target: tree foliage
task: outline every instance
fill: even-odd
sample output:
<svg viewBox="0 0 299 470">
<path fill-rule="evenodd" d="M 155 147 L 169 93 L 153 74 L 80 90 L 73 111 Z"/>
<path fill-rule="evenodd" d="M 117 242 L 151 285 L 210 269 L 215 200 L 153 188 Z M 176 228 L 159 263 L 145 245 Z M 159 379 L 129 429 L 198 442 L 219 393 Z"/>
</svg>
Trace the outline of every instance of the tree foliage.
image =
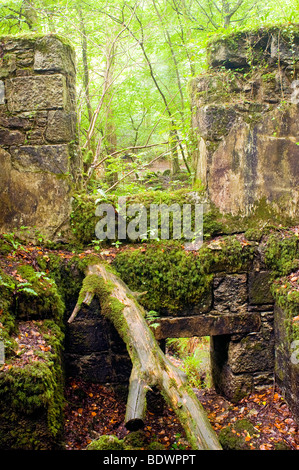
<svg viewBox="0 0 299 470">
<path fill-rule="evenodd" d="M 78 74 L 77 81 L 80 142 L 83 152 L 86 184 L 105 174 L 108 186 L 116 182 L 115 176 L 120 172 L 124 175 L 129 167 L 130 171 L 148 162 L 162 154 L 171 159 L 173 172 L 177 172 L 182 168 L 192 175 L 192 157 L 191 112 L 189 102 L 188 87 L 189 81 L 206 67 L 205 45 L 215 35 L 225 35 L 234 30 L 261 26 L 268 23 L 295 22 L 299 19 L 298 0 L 278 1 L 270 0 L 266 3 L 260 0 L 56 0 L 2 0 L 0 4 L 0 35 L 32 32 L 57 33 L 68 38 L 76 49 Z"/>
</svg>

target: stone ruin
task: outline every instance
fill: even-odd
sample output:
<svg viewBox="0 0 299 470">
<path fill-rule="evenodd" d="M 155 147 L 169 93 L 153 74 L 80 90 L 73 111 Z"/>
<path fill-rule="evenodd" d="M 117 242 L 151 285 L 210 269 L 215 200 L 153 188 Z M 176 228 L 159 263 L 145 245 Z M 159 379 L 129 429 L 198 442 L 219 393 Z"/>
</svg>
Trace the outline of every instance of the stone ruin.
<svg viewBox="0 0 299 470">
<path fill-rule="evenodd" d="M 210 201 L 223 213 L 247 214 L 263 199 L 275 209 L 298 222 L 299 184 L 298 60 L 299 56 L 299 35 L 280 34 L 276 28 L 252 33 L 243 33 L 212 43 L 209 48 L 209 71 L 193 81 L 192 90 L 193 127 L 198 136 L 197 177 L 206 187 Z M 81 167 L 76 124 L 75 72 L 75 60 L 72 48 L 54 35 L 44 37 L 0 38 L 0 49 L 0 224 L 1 232 L 9 232 L 24 226 L 34 228 L 53 240 L 67 229 L 71 207 L 71 190 Z M 274 382 L 275 369 L 298 417 L 298 370 L 289 363 L 289 352 L 279 345 L 285 334 L 283 324 L 286 314 L 275 305 L 269 290 L 269 275 L 261 260 L 255 260 L 255 264 L 236 272 L 225 269 L 216 273 L 210 298 L 191 315 L 184 313 L 176 318 L 163 317 L 156 335 L 161 344 L 167 337 L 176 337 L 210 335 L 213 378 L 218 390 L 231 399 Z M 100 305 L 92 304 L 89 310 L 81 312 L 66 333 L 66 357 L 69 374 L 100 382 L 119 382 L 128 381 L 131 365 L 123 344 L 113 327 L 100 316 Z M 283 370 L 291 372 L 292 380 L 285 374 Z"/>
<path fill-rule="evenodd" d="M 71 189 L 76 179 L 80 165 L 76 117 L 76 98 L 75 81 L 76 77 L 75 56 L 72 48 L 56 36 L 51 35 L 40 37 L 32 36 L 0 38 L 0 163 L 1 167 L 0 182 L 0 232 L 17 232 L 23 226 L 29 227 L 33 239 L 36 232 L 51 240 L 61 237 L 68 228 L 71 206 Z"/>
<path fill-rule="evenodd" d="M 207 71 L 192 81 L 192 91 L 193 128 L 198 140 L 198 149 L 195 159 L 197 178 L 204 184 L 211 202 L 222 212 L 240 216 L 252 213 L 261 203 L 267 204 L 282 217 L 287 215 L 289 219 L 298 223 L 299 219 L 299 122 L 298 118 L 299 34 L 298 25 L 291 25 L 284 28 L 275 27 L 262 29 L 255 32 L 244 32 L 211 42 L 208 48 L 209 67 Z"/>
</svg>

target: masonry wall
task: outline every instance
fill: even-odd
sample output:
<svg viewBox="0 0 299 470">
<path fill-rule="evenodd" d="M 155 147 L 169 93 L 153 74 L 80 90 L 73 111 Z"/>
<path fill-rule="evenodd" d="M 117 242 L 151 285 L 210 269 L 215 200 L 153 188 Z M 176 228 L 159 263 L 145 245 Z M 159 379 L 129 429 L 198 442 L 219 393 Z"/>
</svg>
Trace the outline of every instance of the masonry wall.
<svg viewBox="0 0 299 470">
<path fill-rule="evenodd" d="M 153 331 L 163 350 L 165 338 L 175 337 L 211 336 L 211 361 L 213 382 L 219 393 L 236 402 L 253 391 L 272 385 L 274 381 L 274 302 L 270 292 L 269 272 L 261 269 L 249 271 L 224 273 L 216 273 L 212 287 L 210 307 L 198 314 L 179 316 L 172 317 L 162 316 L 159 320 L 160 326 Z M 101 315 L 101 307 L 95 298 L 90 307 L 83 307 L 73 322 L 66 327 L 65 359 L 67 375 L 98 383 L 107 383 L 127 384 L 130 376 L 131 362 L 124 343 L 111 323 Z"/>
<path fill-rule="evenodd" d="M 71 47 L 55 36 L 50 35 L 45 37 L 25 36 L 21 38 L 7 37 L 0 37 L 0 164 L 1 168 L 0 181 L 0 232 L 18 231 L 22 226 L 29 226 L 33 235 L 37 230 L 50 239 L 62 237 L 68 226 L 68 219 L 70 211 L 71 189 L 76 179 L 77 170 L 80 165 L 76 124 L 75 56 Z"/>
<path fill-rule="evenodd" d="M 299 152 L 298 140 L 299 130 L 298 116 L 299 96 L 299 29 L 298 25 L 289 25 L 281 28 L 275 27 L 239 33 L 213 42 L 208 47 L 209 68 L 207 72 L 194 79 L 191 92 L 193 115 L 193 130 L 198 139 L 198 147 L 194 161 L 197 177 L 205 186 L 211 202 L 223 213 L 250 215 L 260 205 L 267 205 L 284 220 L 299 221 L 299 168 L 298 164 Z"/>
</svg>

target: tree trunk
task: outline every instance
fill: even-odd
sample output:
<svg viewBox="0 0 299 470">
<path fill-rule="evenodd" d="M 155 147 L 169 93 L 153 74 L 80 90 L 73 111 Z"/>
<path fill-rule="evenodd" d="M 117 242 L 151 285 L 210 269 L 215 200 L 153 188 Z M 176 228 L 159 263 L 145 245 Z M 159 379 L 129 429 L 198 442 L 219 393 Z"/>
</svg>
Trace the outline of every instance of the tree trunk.
<svg viewBox="0 0 299 470">
<path fill-rule="evenodd" d="M 126 344 L 133 365 L 130 383 L 127 406 L 126 421 L 128 429 L 136 429 L 143 425 L 145 406 L 146 391 L 152 387 L 157 386 L 162 395 L 177 415 L 185 431 L 190 444 L 193 449 L 208 450 L 222 450 L 217 438 L 208 420 L 202 406 L 198 401 L 192 390 L 187 386 L 185 374 L 175 367 L 166 357 L 160 348 L 152 332 L 145 319 L 145 313 L 123 281 L 112 272 L 110 267 L 106 267 L 104 263 L 89 266 L 87 271 L 75 310 L 79 310 L 82 303 L 88 298 L 89 303 L 92 295 L 96 295 L 100 302 L 102 314 L 112 321 L 118 332 Z M 73 314 L 68 322 L 73 321 Z"/>
</svg>

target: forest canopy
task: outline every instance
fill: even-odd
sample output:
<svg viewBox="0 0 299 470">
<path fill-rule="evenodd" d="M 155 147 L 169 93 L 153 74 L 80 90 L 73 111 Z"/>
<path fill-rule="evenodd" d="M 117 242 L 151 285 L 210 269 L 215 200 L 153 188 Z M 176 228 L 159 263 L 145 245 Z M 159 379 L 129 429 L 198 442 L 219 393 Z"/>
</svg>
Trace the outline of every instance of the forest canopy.
<svg viewBox="0 0 299 470">
<path fill-rule="evenodd" d="M 275 24 L 295 23 L 299 21 L 299 0 L 270 0 L 266 2 L 260 0 L 55 0 L 0 0 L 0 32 L 1 36 L 32 33 L 43 34 L 57 34 L 67 39 L 76 50 L 77 64 L 77 93 L 78 127 L 84 165 L 84 185 L 94 192 L 118 188 L 119 179 L 126 179 L 126 175 L 143 169 L 153 160 L 164 158 L 170 161 L 173 174 L 183 171 L 192 182 L 192 154 L 195 144 L 191 129 L 190 80 L 206 69 L 206 44 L 214 37 L 224 37 L 233 32 Z M 135 182 L 125 188 L 127 192 L 135 192 Z M 101 178 L 101 188 L 96 182 Z"/>
</svg>

